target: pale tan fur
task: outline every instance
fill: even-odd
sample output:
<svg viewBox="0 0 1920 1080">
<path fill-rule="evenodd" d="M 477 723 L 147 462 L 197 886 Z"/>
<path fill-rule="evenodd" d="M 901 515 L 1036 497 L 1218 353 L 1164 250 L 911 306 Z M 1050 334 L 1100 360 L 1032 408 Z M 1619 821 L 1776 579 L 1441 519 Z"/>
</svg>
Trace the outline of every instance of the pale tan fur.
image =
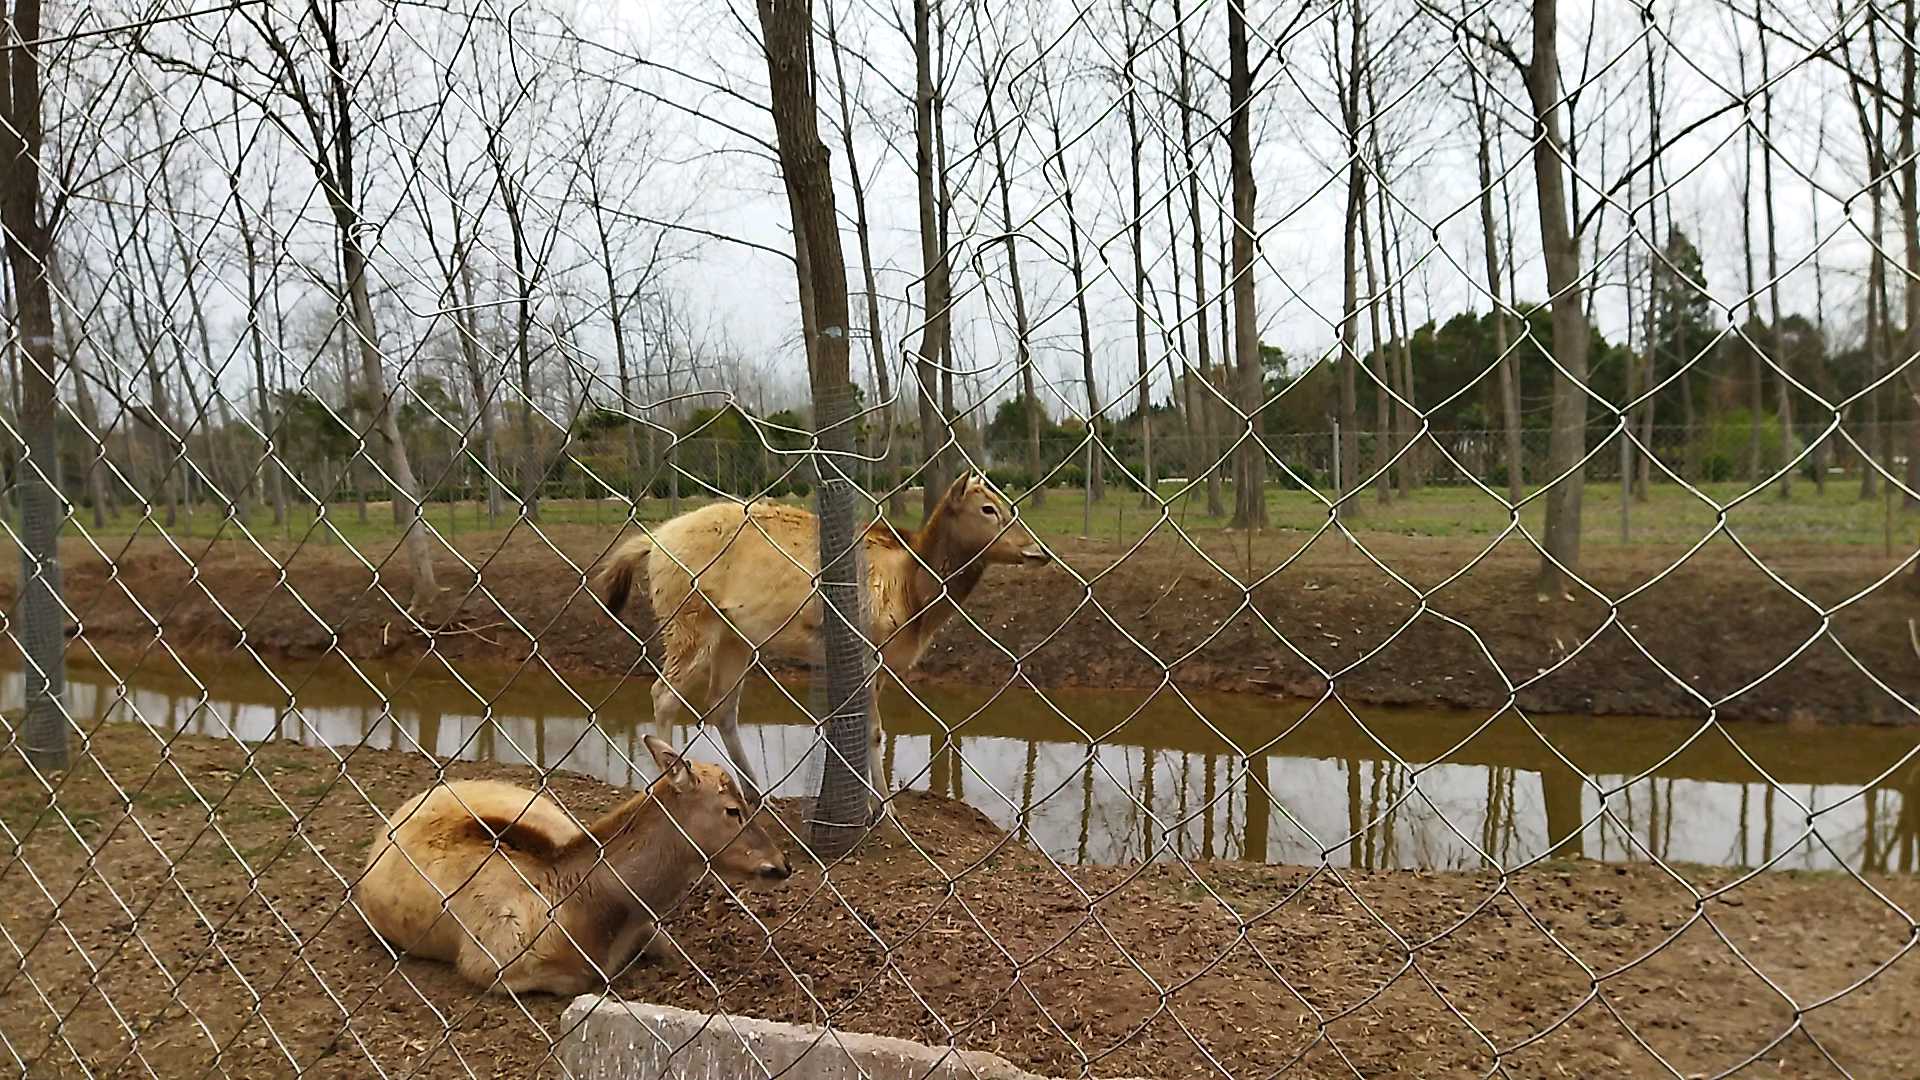
<svg viewBox="0 0 1920 1080">
<path fill-rule="evenodd" d="M 757 648 L 765 656 L 818 661 L 824 607 L 814 582 L 819 566 L 817 518 L 805 510 L 782 504 L 725 501 L 687 512 L 616 548 L 600 573 L 611 611 L 621 611 L 638 571 L 645 569 L 662 642 L 662 675 L 652 686 L 655 718 L 671 722 L 688 709 L 714 717 L 743 783 L 756 798 L 760 788 L 738 739 L 737 712 L 740 688 Z M 983 477 L 972 473 L 955 480 L 920 530 L 905 535 L 878 521 L 863 536 L 869 588 L 867 615 L 884 673 L 899 678 L 917 662 L 934 634 L 976 586 L 988 563 L 1046 562 L 1049 557 Z M 876 708 L 873 716 L 870 764 L 875 791 L 885 795 L 888 787 L 879 752 L 881 725 Z"/>
<path fill-rule="evenodd" d="M 452 963 L 464 979 L 491 992 L 575 994 L 590 990 L 631 962 L 644 949 L 653 956 L 671 955 L 665 937 L 656 933 L 653 916 L 676 906 L 708 866 L 731 880 L 786 878 L 792 866 L 724 768 L 685 760 L 657 737 L 646 742 L 663 774 L 649 788 L 584 829 L 548 797 L 496 780 L 442 783 L 410 799 L 378 830 L 355 899 L 374 931 L 402 953 Z"/>
</svg>

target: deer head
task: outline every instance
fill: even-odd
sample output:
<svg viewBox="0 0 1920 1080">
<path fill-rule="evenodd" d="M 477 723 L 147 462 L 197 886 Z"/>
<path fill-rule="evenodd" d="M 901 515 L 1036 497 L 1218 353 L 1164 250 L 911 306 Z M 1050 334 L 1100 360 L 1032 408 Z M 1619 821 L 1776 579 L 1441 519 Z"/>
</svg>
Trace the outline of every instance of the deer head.
<svg viewBox="0 0 1920 1080">
<path fill-rule="evenodd" d="M 956 479 L 941 500 L 938 527 L 943 531 L 946 547 L 967 562 L 977 557 L 985 563 L 1010 564 L 1050 562 L 1051 556 L 1017 517 L 1010 504 L 977 472 L 971 472 Z"/>
<path fill-rule="evenodd" d="M 716 765 L 688 760 L 658 737 L 648 735 L 644 741 L 662 774 L 649 789 L 662 808 L 718 875 L 737 883 L 787 879 L 793 871 L 788 857 L 760 820 L 761 809 L 746 801 L 730 772 Z"/>
</svg>

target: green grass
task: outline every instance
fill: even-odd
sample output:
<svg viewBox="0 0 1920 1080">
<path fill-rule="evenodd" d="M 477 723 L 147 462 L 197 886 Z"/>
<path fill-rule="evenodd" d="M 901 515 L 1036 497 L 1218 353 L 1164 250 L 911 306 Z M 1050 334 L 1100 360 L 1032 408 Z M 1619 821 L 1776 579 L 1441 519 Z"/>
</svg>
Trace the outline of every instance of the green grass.
<svg viewBox="0 0 1920 1080">
<path fill-rule="evenodd" d="M 1856 483 L 1834 480 L 1821 495 L 1809 482 L 1797 484 L 1786 502 L 1772 490 L 1752 496 L 1726 512 L 1729 527 L 1743 540 L 1758 543 L 1786 542 L 1881 546 L 1889 515 L 1883 500 L 1860 501 Z M 1347 526 L 1357 534 L 1490 538 L 1509 526 L 1512 516 L 1502 500 L 1471 487 L 1427 487 L 1382 505 L 1371 488 L 1354 496 Z M 1713 527 L 1721 511 L 1695 494 L 1675 485 L 1655 485 L 1647 502 L 1634 501 L 1627 507 L 1630 543 L 1681 544 L 1695 542 Z M 1130 541 L 1160 517 L 1160 511 L 1142 506 L 1141 492 L 1112 490 L 1092 509 L 1091 524 L 1093 538 Z M 1079 490 L 1053 490 L 1040 508 L 1023 499 L 1021 515 L 1042 536 L 1083 536 L 1087 520 L 1084 496 Z M 1271 528 L 1305 531 L 1321 528 L 1331 515 L 1325 499 L 1313 492 L 1271 488 L 1266 499 Z M 1619 485 L 1589 483 L 1584 494 L 1583 539 L 1604 545 L 1622 541 Z M 1228 518 L 1208 516 L 1203 489 L 1181 494 L 1184 485 L 1166 484 L 1159 490 L 1169 519 L 1189 532 L 1216 531 L 1229 525 Z M 1890 519 L 1896 549 L 1911 548 L 1917 517 L 1895 506 Z M 1700 493 L 1724 506 L 1740 498 L 1746 486 L 1732 483 L 1701 486 Z M 1520 521 L 1538 536 L 1544 525 L 1544 500 L 1537 497 L 1521 506 Z M 1230 514 L 1234 496 L 1231 485 L 1223 485 L 1223 501 Z"/>
<path fill-rule="evenodd" d="M 316 545 L 348 543 L 356 547 L 390 543 L 400 535 L 388 503 L 370 504 L 364 523 L 355 503 L 330 504 L 322 520 L 311 505 L 290 506 L 286 521 L 276 526 L 269 507 L 254 506 L 242 530 L 238 522 L 225 519 L 223 509 L 202 503 L 190 513 L 182 506 L 169 526 L 158 507 L 149 519 L 125 508 L 96 528 L 89 510 L 77 509 L 65 532 L 69 537 L 91 536 L 101 544 L 135 538 L 158 538 L 163 532 L 177 541 L 219 539 L 244 541 L 248 533 L 263 542 L 305 541 Z M 632 509 L 623 503 L 600 500 L 547 500 L 540 504 L 539 524 L 591 525 L 615 529 L 628 519 L 630 509 L 640 521 L 660 521 L 669 516 L 667 500 L 644 500 Z M 477 533 L 499 534 L 517 526 L 523 527 L 517 506 L 508 506 L 497 520 L 489 520 L 483 503 L 439 503 L 430 504 L 424 515 L 436 530 L 453 539 Z M 690 499 L 683 506 L 699 505 Z"/>
<path fill-rule="evenodd" d="M 1890 535 L 1895 551 L 1910 550 L 1920 517 L 1882 499 L 1859 500 L 1856 483 L 1836 477 L 1823 494 L 1802 480 L 1784 502 L 1772 490 L 1749 497 L 1726 513 L 1731 529 L 1746 542 L 1880 547 Z M 1489 539 L 1507 526 L 1511 515 L 1500 500 L 1472 487 L 1427 487 L 1383 505 L 1370 488 L 1354 497 L 1348 527 L 1357 534 Z M 1144 507 L 1140 491 L 1113 488 L 1087 512 L 1081 489 L 1051 489 L 1037 506 L 1029 493 L 1019 495 L 1022 518 L 1044 539 L 1090 538 L 1129 544 L 1162 519 L 1161 510 Z M 254 507 L 247 529 L 263 542 L 302 541 L 323 546 L 345 542 L 369 552 L 392 544 L 399 534 L 387 503 L 372 504 L 363 523 L 354 504 L 332 505 L 319 523 L 312 507 L 294 507 L 285 523 L 275 526 L 266 507 Z M 1692 544 L 1714 526 L 1718 509 L 1677 485 L 1658 484 L 1648 500 L 1629 505 L 1629 538 L 1634 544 Z M 634 507 L 612 500 L 546 500 L 540 506 L 539 525 L 587 525 L 612 531 L 631 519 L 654 523 L 670 516 L 667 500 L 644 500 Z M 455 540 L 527 528 L 514 506 L 490 522 L 481 503 L 434 503 L 426 515 L 436 529 Z M 1273 488 L 1268 492 L 1269 525 L 1278 530 L 1308 531 L 1320 528 L 1328 519 L 1327 503 L 1313 492 Z M 1604 546 L 1622 541 L 1619 485 L 1592 482 L 1586 487 L 1583 526 L 1586 541 Z M 1230 522 L 1207 514 L 1203 489 L 1168 482 L 1159 488 L 1167 519 L 1194 535 L 1220 531 Z M 68 527 L 68 536 L 90 535 L 105 547 L 133 537 L 158 538 L 164 528 L 158 513 L 150 520 L 126 511 L 95 529 L 89 512 L 81 509 Z M 187 513 L 183 508 L 165 534 L 180 542 L 215 538 L 245 542 L 243 532 L 208 505 Z M 1703 485 L 1700 492 L 1725 506 L 1746 490 L 1739 482 Z M 1522 506 L 1521 521 L 1538 535 L 1544 524 L 1544 501 L 1536 498 Z M 917 523 L 918 498 L 911 498 L 902 525 Z M 1223 500 L 1230 512 L 1234 495 L 1231 485 L 1223 485 Z M 810 506 L 811 499 L 783 499 Z"/>
</svg>

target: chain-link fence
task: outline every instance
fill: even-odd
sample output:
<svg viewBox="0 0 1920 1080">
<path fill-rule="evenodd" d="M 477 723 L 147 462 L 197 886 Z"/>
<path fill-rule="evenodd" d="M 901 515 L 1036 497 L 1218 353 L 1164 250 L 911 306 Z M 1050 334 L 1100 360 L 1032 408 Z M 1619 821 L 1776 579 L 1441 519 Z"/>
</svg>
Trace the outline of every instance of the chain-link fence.
<svg viewBox="0 0 1920 1080">
<path fill-rule="evenodd" d="M 1246 4 L 1230 0 L 692 5 L 10 3 L 0 86 L 0 227 L 7 253 L 2 529 L 22 553 L 7 590 L 0 808 L 0 1047 L 24 1076 L 796 1076 L 999 1075 L 983 1050 L 1041 1076 L 1902 1075 L 1910 1071 L 1920 890 L 1920 218 L 1915 215 L 1915 5 Z M 937 1047 L 919 1068 L 859 1055 L 856 1032 Z M 755 1021 L 801 1024 L 799 1062 Z"/>
</svg>

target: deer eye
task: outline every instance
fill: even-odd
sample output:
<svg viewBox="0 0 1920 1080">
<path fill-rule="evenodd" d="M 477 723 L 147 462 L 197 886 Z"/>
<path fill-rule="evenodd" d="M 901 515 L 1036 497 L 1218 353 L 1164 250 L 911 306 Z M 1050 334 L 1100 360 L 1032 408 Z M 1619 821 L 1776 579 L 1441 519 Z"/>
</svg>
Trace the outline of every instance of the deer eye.
<svg viewBox="0 0 1920 1080">
<path fill-rule="evenodd" d="M 730 806 L 726 808 L 727 816 L 734 819 L 738 819 L 742 818 L 742 809 L 737 806 Z"/>
<path fill-rule="evenodd" d="M 982 513 L 989 517 L 993 517 L 997 516 L 997 508 L 990 504 L 982 507 Z"/>
</svg>

